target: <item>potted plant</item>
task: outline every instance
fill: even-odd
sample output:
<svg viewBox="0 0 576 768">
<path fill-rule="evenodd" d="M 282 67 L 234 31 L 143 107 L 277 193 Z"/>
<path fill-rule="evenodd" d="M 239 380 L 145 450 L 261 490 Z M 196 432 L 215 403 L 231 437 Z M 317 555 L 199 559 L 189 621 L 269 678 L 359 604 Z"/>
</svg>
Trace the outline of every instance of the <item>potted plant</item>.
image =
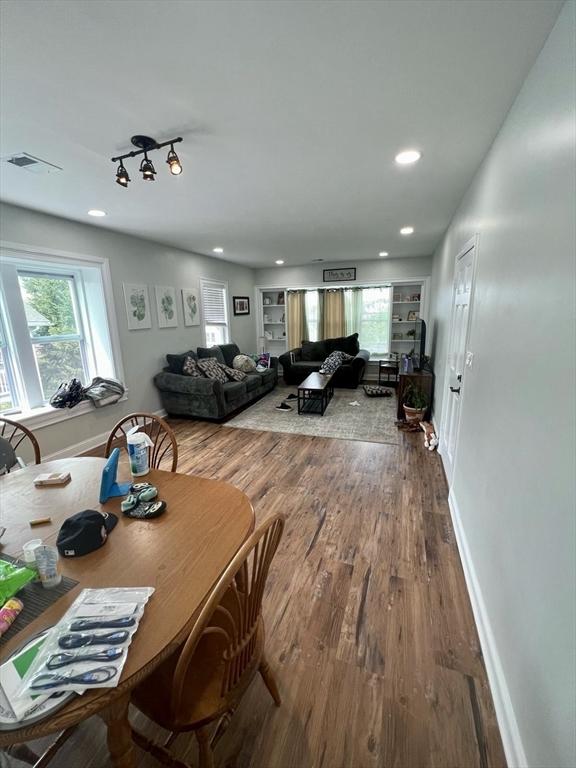
<svg viewBox="0 0 576 768">
<path fill-rule="evenodd" d="M 405 416 L 407 422 L 420 421 L 424 420 L 424 415 L 428 406 L 428 397 L 418 385 L 414 383 L 409 383 L 403 394 L 403 408 Z"/>
</svg>

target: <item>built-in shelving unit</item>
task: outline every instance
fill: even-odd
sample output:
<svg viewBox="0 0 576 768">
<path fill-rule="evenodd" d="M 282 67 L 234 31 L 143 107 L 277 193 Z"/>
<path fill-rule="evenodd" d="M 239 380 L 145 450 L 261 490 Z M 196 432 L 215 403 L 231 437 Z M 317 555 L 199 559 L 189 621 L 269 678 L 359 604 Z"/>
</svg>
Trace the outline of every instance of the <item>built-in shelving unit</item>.
<svg viewBox="0 0 576 768">
<path fill-rule="evenodd" d="M 409 352 L 411 347 L 415 346 L 417 339 L 413 336 L 406 336 L 407 331 L 415 329 L 414 321 L 421 318 L 420 312 L 422 296 L 422 285 L 411 283 L 404 284 L 394 284 L 393 289 L 392 314 L 390 348 L 392 352 L 404 353 Z M 402 328 L 407 327 L 405 332 Z"/>
<path fill-rule="evenodd" d="M 287 348 L 286 325 L 286 290 L 275 288 L 273 289 L 260 289 L 259 293 L 260 331 L 260 341 L 263 351 L 269 352 L 274 356 L 280 356 Z"/>
</svg>

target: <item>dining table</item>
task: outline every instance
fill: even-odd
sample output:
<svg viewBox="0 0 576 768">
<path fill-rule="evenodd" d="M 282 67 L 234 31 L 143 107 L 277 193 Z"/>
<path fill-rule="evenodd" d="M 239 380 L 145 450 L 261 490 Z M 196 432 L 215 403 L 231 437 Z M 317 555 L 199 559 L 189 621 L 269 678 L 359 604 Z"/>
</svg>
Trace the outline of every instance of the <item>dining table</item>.
<svg viewBox="0 0 576 768">
<path fill-rule="evenodd" d="M 57 623 L 84 588 L 135 587 L 153 587 L 155 591 L 146 605 L 142 619 L 130 646 L 125 665 L 117 687 L 93 689 L 75 697 L 54 713 L 35 723 L 0 732 L 0 747 L 21 743 L 66 729 L 98 713 L 107 724 L 107 741 L 112 763 L 116 768 L 133 768 L 137 765 L 128 714 L 131 690 L 185 641 L 203 604 L 212 588 L 254 528 L 254 511 L 247 496 L 229 483 L 193 475 L 151 469 L 147 475 L 136 480 L 151 483 L 158 488 L 158 498 L 166 502 L 166 511 L 159 517 L 147 520 L 129 518 L 120 511 L 121 497 L 110 498 L 104 505 L 99 503 L 100 485 L 105 458 L 80 457 L 55 460 L 17 470 L 0 477 L 0 525 L 6 529 L 0 539 L 0 554 L 21 557 L 24 543 L 33 538 L 41 538 L 45 544 L 55 545 L 63 520 L 85 508 L 116 514 L 119 521 L 102 547 L 82 557 L 60 557 L 59 571 L 78 583 L 7 641 L 2 648 L 0 661 L 4 661 L 28 639 Z M 70 472 L 71 478 L 67 485 L 36 487 L 33 482 L 37 475 L 49 472 Z M 30 527 L 30 520 L 49 517 L 49 523 L 36 527 Z M 132 480 L 129 475 L 118 482 Z"/>
</svg>

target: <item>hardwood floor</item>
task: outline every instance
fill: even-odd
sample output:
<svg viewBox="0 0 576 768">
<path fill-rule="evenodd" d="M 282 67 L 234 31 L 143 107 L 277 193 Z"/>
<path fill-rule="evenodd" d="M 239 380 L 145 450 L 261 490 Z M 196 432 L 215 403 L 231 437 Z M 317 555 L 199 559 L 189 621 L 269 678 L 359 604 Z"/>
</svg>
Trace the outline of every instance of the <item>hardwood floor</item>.
<svg viewBox="0 0 576 768">
<path fill-rule="evenodd" d="M 447 490 L 439 456 L 424 449 L 422 435 L 402 434 L 399 446 L 251 431 L 186 421 L 172 421 L 180 449 L 179 470 L 229 481 L 249 495 L 259 520 L 278 509 L 287 514 L 286 532 L 271 571 L 264 608 L 267 625 L 267 654 L 279 682 L 284 703 L 275 708 L 261 681 L 256 678 L 216 749 L 216 765 L 230 768 L 493 768 L 506 765 L 447 504 Z M 109 766 L 102 723 L 95 718 L 83 724 L 50 765 L 58 768 Z M 193 737 L 180 736 L 173 745 L 176 755 L 195 764 L 196 748 Z M 140 752 L 142 768 L 158 765 L 152 758 Z M 150 735 L 160 735 L 158 729 L 144 721 Z"/>
</svg>

